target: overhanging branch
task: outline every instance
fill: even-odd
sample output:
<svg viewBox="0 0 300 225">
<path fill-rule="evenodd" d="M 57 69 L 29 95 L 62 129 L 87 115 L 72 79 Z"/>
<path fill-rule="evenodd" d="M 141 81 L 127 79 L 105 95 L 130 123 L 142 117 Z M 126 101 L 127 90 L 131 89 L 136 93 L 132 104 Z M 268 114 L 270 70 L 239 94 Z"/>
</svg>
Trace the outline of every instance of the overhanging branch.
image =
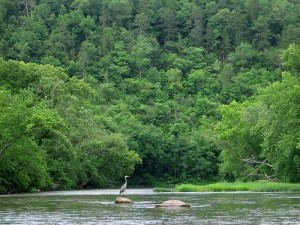
<svg viewBox="0 0 300 225">
<path fill-rule="evenodd" d="M 245 162 L 249 164 L 262 164 L 267 166 L 273 168 L 273 165 L 270 164 L 265 162 L 266 161 L 258 161 L 254 159 L 254 157 L 251 159 L 245 159 L 241 158 L 240 160 Z"/>
</svg>

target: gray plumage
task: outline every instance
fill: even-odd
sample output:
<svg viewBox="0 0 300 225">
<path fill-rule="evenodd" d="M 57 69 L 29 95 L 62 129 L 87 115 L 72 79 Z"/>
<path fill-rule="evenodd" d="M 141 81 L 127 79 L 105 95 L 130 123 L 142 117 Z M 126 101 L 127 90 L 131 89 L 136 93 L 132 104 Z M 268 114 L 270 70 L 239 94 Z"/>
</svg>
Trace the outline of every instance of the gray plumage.
<svg viewBox="0 0 300 225">
<path fill-rule="evenodd" d="M 127 178 L 130 176 L 125 176 L 125 183 L 123 185 L 120 190 L 120 194 L 124 192 L 127 187 Z"/>
</svg>

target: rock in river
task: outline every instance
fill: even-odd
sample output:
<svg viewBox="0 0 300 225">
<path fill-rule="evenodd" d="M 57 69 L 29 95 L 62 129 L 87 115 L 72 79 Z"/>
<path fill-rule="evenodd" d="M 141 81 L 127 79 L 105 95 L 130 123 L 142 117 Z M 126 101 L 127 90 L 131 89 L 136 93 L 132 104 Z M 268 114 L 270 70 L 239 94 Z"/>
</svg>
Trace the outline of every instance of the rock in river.
<svg viewBox="0 0 300 225">
<path fill-rule="evenodd" d="M 156 205 L 155 207 L 189 207 L 191 206 L 187 203 L 183 202 L 179 200 L 170 200 L 166 201 L 161 204 Z"/>
<path fill-rule="evenodd" d="M 121 197 L 117 197 L 117 200 L 116 198 L 115 203 L 119 204 L 128 203 L 133 203 L 130 199 Z"/>
</svg>

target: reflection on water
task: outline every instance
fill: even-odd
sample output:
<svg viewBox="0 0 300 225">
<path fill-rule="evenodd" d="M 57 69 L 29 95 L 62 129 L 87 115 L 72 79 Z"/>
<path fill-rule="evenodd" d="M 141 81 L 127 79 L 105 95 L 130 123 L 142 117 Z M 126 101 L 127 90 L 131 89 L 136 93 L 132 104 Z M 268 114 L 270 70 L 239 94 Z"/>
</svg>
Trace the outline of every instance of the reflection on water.
<svg viewBox="0 0 300 225">
<path fill-rule="evenodd" d="M 124 197 L 127 197 L 134 201 L 134 204 L 119 205 L 114 203 L 119 191 L 115 189 L 107 189 L 105 190 L 90 190 L 68 191 L 47 192 L 32 194 L 0 195 L 0 224 L 109 224 L 135 225 L 154 224 L 255 224 L 300 224 L 300 193 L 252 193 L 248 192 L 218 193 L 155 193 L 150 189 L 128 189 Z M 173 209 L 155 208 L 155 205 L 170 199 L 176 199 L 184 201 L 190 204 L 192 208 L 177 208 Z"/>
</svg>

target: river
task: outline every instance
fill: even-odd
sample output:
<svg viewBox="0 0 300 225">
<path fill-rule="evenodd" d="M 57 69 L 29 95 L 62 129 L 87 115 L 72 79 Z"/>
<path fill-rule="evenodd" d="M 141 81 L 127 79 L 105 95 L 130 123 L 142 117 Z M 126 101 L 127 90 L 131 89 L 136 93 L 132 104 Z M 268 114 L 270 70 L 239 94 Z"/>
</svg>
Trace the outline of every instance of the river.
<svg viewBox="0 0 300 225">
<path fill-rule="evenodd" d="M 113 225 L 143 225 L 164 224 L 168 225 L 185 224 L 235 224 L 239 225 L 246 224 L 270 224 L 274 225 L 283 224 L 300 224 L 300 193 L 264 193 L 242 192 L 212 193 L 155 193 L 150 189 L 128 189 L 124 196 L 131 199 L 135 203 L 121 205 L 115 204 L 114 201 L 118 196 L 118 190 L 114 189 L 98 190 L 59 191 L 51 192 L 45 192 L 30 194 L 22 194 L 0 195 L 0 224 L 28 224 L 32 225 L 41 224 L 81 224 L 92 225 L 96 224 Z M 189 208 L 155 208 L 155 205 L 170 199 L 177 199 L 188 203 L 192 206 Z"/>
</svg>

